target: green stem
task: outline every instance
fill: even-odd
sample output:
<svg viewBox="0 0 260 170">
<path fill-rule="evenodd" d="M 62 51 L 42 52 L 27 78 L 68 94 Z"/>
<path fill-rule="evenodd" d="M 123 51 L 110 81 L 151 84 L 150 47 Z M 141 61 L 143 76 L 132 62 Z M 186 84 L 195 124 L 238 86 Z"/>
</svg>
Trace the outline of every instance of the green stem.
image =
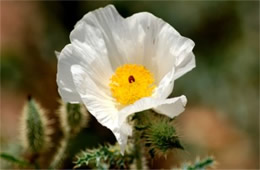
<svg viewBox="0 0 260 170">
<path fill-rule="evenodd" d="M 134 148 L 136 163 L 136 169 L 141 170 L 139 169 L 143 169 L 142 158 L 142 150 L 141 139 L 140 141 L 141 137 L 141 132 L 137 130 L 134 130 Z M 138 125 L 138 120 L 135 120 L 135 126 Z M 137 112 L 136 114 L 138 114 Z"/>
<path fill-rule="evenodd" d="M 56 169 L 62 167 L 62 166 L 68 155 L 70 149 L 71 141 L 72 143 L 72 138 L 67 136 L 66 136 L 64 140 L 64 142 L 59 149 L 56 154 L 53 161 L 52 162 L 50 166 L 50 169 Z"/>
<path fill-rule="evenodd" d="M 135 138 L 134 141 L 135 152 L 136 162 L 136 167 L 137 169 L 141 169 L 143 168 L 142 165 L 142 154 L 140 141 L 139 139 L 140 135 L 138 134 L 136 134 L 140 132 L 136 132 L 135 136 L 133 137 Z"/>
</svg>

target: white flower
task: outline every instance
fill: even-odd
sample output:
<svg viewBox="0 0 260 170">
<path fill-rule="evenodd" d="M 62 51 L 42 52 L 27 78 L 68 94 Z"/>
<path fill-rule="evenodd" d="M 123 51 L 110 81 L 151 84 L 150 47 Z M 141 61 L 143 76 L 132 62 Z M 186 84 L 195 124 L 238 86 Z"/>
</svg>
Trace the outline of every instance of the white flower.
<svg viewBox="0 0 260 170">
<path fill-rule="evenodd" d="M 127 116 L 131 114 L 152 108 L 159 113 L 166 115 L 172 118 L 183 112 L 187 101 L 185 96 L 178 97 L 167 99 L 173 89 L 174 81 L 181 76 L 195 67 L 195 58 L 192 52 L 194 45 L 193 41 L 180 35 L 176 30 L 164 21 L 147 12 L 143 12 L 135 14 L 127 18 L 122 18 L 118 13 L 112 4 L 88 13 L 78 22 L 70 35 L 71 44 L 66 45 L 62 51 L 58 54 L 58 66 L 57 81 L 59 93 L 64 101 L 72 103 L 84 103 L 91 114 L 103 125 L 110 129 L 114 134 L 120 145 L 123 154 L 128 136 L 132 135 L 132 129 L 126 121 Z"/>
</svg>

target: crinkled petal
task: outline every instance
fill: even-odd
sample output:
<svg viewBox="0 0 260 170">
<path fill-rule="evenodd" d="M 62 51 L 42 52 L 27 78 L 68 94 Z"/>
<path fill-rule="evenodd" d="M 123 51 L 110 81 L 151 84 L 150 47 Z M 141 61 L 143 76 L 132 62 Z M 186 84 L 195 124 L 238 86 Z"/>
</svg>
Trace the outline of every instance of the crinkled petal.
<svg viewBox="0 0 260 170">
<path fill-rule="evenodd" d="M 120 146 L 121 154 L 124 154 L 125 149 L 127 144 L 128 138 L 128 136 L 132 136 L 132 128 L 129 124 L 124 122 L 125 123 L 123 123 L 117 126 L 119 127 L 117 128 L 112 131 L 116 138 Z"/>
<path fill-rule="evenodd" d="M 174 28 L 164 21 L 147 12 L 143 12 L 135 14 L 132 16 L 125 19 L 121 17 L 113 5 L 109 5 L 104 8 L 100 8 L 85 15 L 76 25 L 70 36 L 72 42 L 76 40 L 85 43 L 90 41 L 93 44 L 92 40 L 93 30 L 98 30 L 99 36 L 103 38 L 106 46 L 110 63 L 113 70 L 126 63 L 144 64 L 150 71 L 154 73 L 156 84 L 159 84 L 163 77 L 171 71 L 174 66 L 175 68 L 175 73 L 174 80 L 189 71 L 195 67 L 195 62 L 194 55 L 192 55 L 192 48 L 195 46 L 193 41 L 180 35 Z M 174 86 L 164 87 L 165 90 L 170 91 Z"/>
<path fill-rule="evenodd" d="M 167 99 L 165 103 L 161 105 L 154 108 L 155 111 L 161 114 L 163 114 L 171 118 L 173 118 L 177 116 L 185 110 L 185 107 L 187 102 L 187 98 L 183 95 L 182 96 L 173 98 Z"/>
<path fill-rule="evenodd" d="M 173 79 L 175 74 L 175 70 L 173 66 L 172 70 L 165 75 L 160 82 L 158 86 L 155 90 L 153 96 L 157 98 L 164 99 L 166 99 L 171 93 L 173 89 L 174 83 L 174 79 Z"/>
<path fill-rule="evenodd" d="M 119 126 L 118 121 L 118 111 L 112 99 L 105 93 L 101 90 L 99 88 L 93 80 L 89 75 L 86 69 L 79 65 L 74 65 L 71 67 L 71 71 L 73 76 L 73 80 L 75 84 L 77 90 L 81 97 L 83 102 L 91 114 L 96 118 L 99 123 L 111 130 L 114 134 L 121 148 L 122 153 L 123 152 L 125 148 L 125 146 L 127 142 L 127 137 L 132 134 L 132 130 L 128 124 L 124 123 Z"/>
<path fill-rule="evenodd" d="M 58 91 L 62 98 L 65 102 L 78 103 L 82 100 L 76 90 L 71 73 L 70 68 L 72 64 L 79 64 L 83 59 L 76 56 L 75 57 L 71 57 L 73 56 L 72 48 L 73 49 L 72 45 L 70 44 L 66 46 L 65 46 L 63 50 L 59 53 L 57 57 L 58 59 L 57 73 L 57 77 Z"/>
<path fill-rule="evenodd" d="M 83 37 L 87 35 L 88 38 L 83 42 L 76 39 L 72 40 L 72 44 L 67 45 L 58 56 L 58 68 L 57 81 L 59 88 L 59 92 L 63 99 L 67 102 L 73 102 L 73 103 L 81 101 L 80 97 L 77 93 L 74 85 L 70 70 L 70 67 L 74 64 L 78 64 L 89 70 L 89 74 L 97 83 L 104 92 L 111 93 L 107 85 L 111 76 L 113 73 L 107 54 L 107 51 L 104 40 L 102 36 L 100 31 L 91 26 L 86 27 L 85 24 L 78 25 L 78 26 L 75 32 L 78 37 Z M 101 68 L 107 68 L 105 69 L 99 69 Z"/>
<path fill-rule="evenodd" d="M 156 83 L 159 83 L 161 79 L 175 67 L 175 74 L 174 79 L 176 79 L 190 70 L 195 67 L 195 62 L 194 57 L 191 53 L 194 46 L 194 42 L 187 38 L 180 35 L 174 28 L 164 21 L 162 19 L 158 18 L 151 14 L 146 12 L 141 12 L 134 15 L 126 19 L 129 23 L 133 23 L 137 25 L 140 25 L 143 30 L 145 34 L 143 41 L 144 48 L 143 53 L 140 57 L 142 56 L 144 57 L 143 62 L 144 65 L 155 74 Z"/>
<path fill-rule="evenodd" d="M 180 55 L 179 60 L 177 61 L 179 61 L 176 65 L 176 70 L 178 70 L 174 76 L 174 80 L 178 79 L 180 77 L 194 68 L 195 68 L 196 64 L 195 60 L 195 56 L 194 56 L 193 52 L 191 52 L 187 55 L 187 57 L 185 53 L 183 54 L 184 56 Z M 184 57 L 185 55 L 186 57 Z"/>
<path fill-rule="evenodd" d="M 134 113 L 135 113 L 150 109 L 154 109 L 160 113 L 172 118 L 178 115 L 182 112 L 183 112 L 187 101 L 185 96 L 179 96 L 181 97 L 177 97 L 168 99 L 161 99 L 149 97 L 143 98 L 137 101 L 133 104 L 127 106 L 121 110 L 119 112 L 119 123 L 125 123 L 127 119 L 128 116 Z"/>
<path fill-rule="evenodd" d="M 140 56 L 134 55 L 143 48 L 136 42 L 141 41 L 144 34 L 140 34 L 142 30 L 135 29 L 131 29 L 125 19 L 121 17 L 113 5 L 109 5 L 107 6 L 93 11 L 88 13 L 76 24 L 75 29 L 71 33 L 70 38 L 72 42 L 76 40 L 84 43 L 91 41 L 92 32 L 87 30 L 92 27 L 95 30 L 99 31 L 106 45 L 107 50 L 109 59 L 111 63 L 113 70 L 122 65 L 126 63 L 131 63 L 133 58 Z"/>
<path fill-rule="evenodd" d="M 73 81 L 70 69 L 72 65 L 77 64 L 89 70 L 89 74 L 93 80 L 95 80 L 102 90 L 110 94 L 109 88 L 107 85 L 111 76 L 113 73 L 112 69 L 106 55 L 106 48 L 102 45 L 102 40 L 96 38 L 96 40 L 100 42 L 99 45 L 100 47 L 104 47 L 99 49 L 92 48 L 92 46 L 88 44 L 79 42 L 80 41 L 75 41 L 71 44 L 67 45 L 61 52 L 58 57 L 58 65 L 57 78 L 58 90 L 60 94 L 64 101 L 73 103 L 77 103 L 81 101 L 80 97 L 77 92 Z M 101 68 L 107 68 L 105 69 L 99 69 Z"/>
<path fill-rule="evenodd" d="M 191 60 L 182 61 L 182 65 L 181 63 L 178 68 L 173 67 L 172 70 L 165 75 L 160 82 L 157 88 L 155 89 L 154 96 L 159 98 L 166 99 L 172 92 L 174 85 L 174 80 L 178 78 L 184 74 L 188 71 L 195 67 L 195 58 L 193 53 L 188 54 L 191 55 Z M 180 70 L 176 73 L 175 74 L 175 69 L 176 69 Z M 187 57 L 186 59 L 188 59 Z"/>
<path fill-rule="evenodd" d="M 90 77 L 96 84 L 99 88 L 99 90 L 103 91 L 109 95 L 110 93 L 110 89 L 108 85 L 110 81 L 110 79 L 113 73 L 112 69 L 105 52 L 101 53 L 102 50 L 106 50 L 102 47 L 99 52 L 87 44 L 82 43 L 78 41 L 73 42 L 74 48 L 74 53 L 75 55 L 84 57 L 86 61 L 84 65 L 83 66 L 87 71 Z"/>
<path fill-rule="evenodd" d="M 73 76 L 73 81 L 76 87 L 77 91 L 88 109 L 92 115 L 96 117 L 100 123 L 101 123 L 106 126 L 114 126 L 113 122 L 117 120 L 117 110 L 115 106 L 112 98 L 103 91 L 99 89 L 97 85 L 93 80 L 88 73 L 86 69 L 79 65 L 74 65 L 71 67 L 71 71 Z"/>
</svg>

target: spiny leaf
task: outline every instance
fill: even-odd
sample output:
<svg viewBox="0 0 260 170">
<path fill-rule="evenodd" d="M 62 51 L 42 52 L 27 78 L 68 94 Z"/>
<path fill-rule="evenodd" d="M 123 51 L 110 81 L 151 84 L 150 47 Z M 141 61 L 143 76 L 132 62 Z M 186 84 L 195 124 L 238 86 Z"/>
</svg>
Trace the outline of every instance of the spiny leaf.
<svg viewBox="0 0 260 170">
<path fill-rule="evenodd" d="M 12 164 L 16 164 L 20 166 L 24 166 L 22 167 L 26 166 L 30 166 L 30 163 L 24 160 L 19 159 L 7 153 L 1 153 L 0 156 L 1 158 L 12 163 Z"/>
<path fill-rule="evenodd" d="M 209 167 L 213 166 L 215 161 L 214 160 L 212 157 L 208 157 L 208 158 L 203 159 L 205 160 L 198 160 L 192 165 L 184 165 L 182 169 L 185 170 L 203 170 Z"/>
<path fill-rule="evenodd" d="M 87 149 L 86 151 L 82 151 L 81 153 L 76 156 L 76 159 L 74 168 L 80 168 L 88 166 L 89 167 L 97 169 L 112 169 L 110 168 L 116 169 L 129 168 L 130 164 L 132 163 L 134 158 L 132 154 L 130 154 L 130 152 L 126 150 L 125 155 L 121 155 L 119 146 L 117 146 L 105 145 L 95 149 Z"/>
</svg>

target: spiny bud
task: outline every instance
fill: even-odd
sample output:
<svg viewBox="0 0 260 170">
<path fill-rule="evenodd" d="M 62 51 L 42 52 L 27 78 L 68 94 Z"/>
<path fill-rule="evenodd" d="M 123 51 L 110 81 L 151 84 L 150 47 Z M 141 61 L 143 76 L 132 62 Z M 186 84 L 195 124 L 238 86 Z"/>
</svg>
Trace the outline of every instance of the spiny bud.
<svg viewBox="0 0 260 170">
<path fill-rule="evenodd" d="M 62 128 L 65 134 L 66 135 L 70 134 L 75 135 L 84 127 L 86 126 L 89 119 L 89 115 L 85 108 L 82 104 L 78 104 L 62 103 L 58 113 L 60 116 Z"/>
<path fill-rule="evenodd" d="M 28 101 L 24 107 L 22 115 L 21 126 L 22 131 L 21 132 L 21 136 L 23 143 L 24 148 L 28 149 L 29 151 L 33 153 L 37 153 L 41 152 L 46 149 L 50 140 L 48 135 L 50 130 L 48 126 L 47 125 L 47 121 L 46 112 L 42 109 L 38 103 L 29 96 Z"/>
<path fill-rule="evenodd" d="M 155 154 L 164 155 L 169 150 L 176 148 L 180 149 L 184 149 L 180 142 L 175 129 L 170 121 L 167 120 L 169 119 L 160 119 L 162 120 L 154 121 L 150 125 L 146 132 L 145 139 L 146 137 L 145 144 L 148 148 L 149 146 L 149 152 L 152 157 L 156 156 L 155 155 Z"/>
</svg>

